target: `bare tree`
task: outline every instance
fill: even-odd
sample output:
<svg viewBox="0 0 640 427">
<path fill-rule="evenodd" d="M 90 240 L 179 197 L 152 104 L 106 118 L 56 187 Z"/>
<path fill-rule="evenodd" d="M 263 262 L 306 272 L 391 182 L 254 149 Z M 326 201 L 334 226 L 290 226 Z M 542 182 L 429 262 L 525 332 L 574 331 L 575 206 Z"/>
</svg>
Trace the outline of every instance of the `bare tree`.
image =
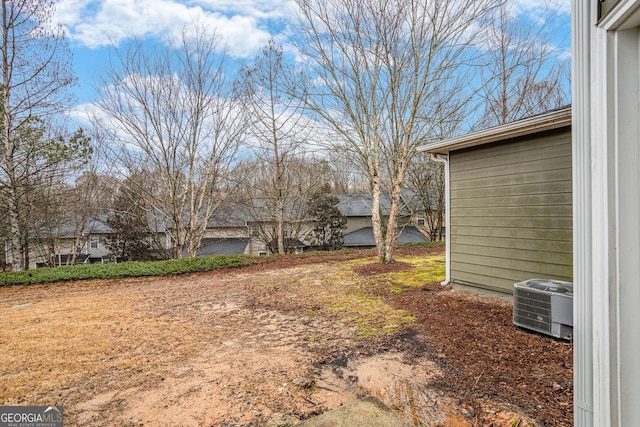
<svg viewBox="0 0 640 427">
<path fill-rule="evenodd" d="M 432 160 L 428 154 L 421 153 L 416 155 L 416 159 L 411 164 L 407 171 L 406 182 L 407 186 L 414 191 L 413 197 L 417 199 L 408 201 L 415 205 L 421 206 L 425 214 L 424 219 L 425 223 L 423 226 L 419 225 L 432 241 L 438 240 L 442 240 L 443 235 L 442 230 L 445 225 L 445 189 L 443 165 Z"/>
<path fill-rule="evenodd" d="M 327 153 L 328 162 L 331 177 L 330 182 L 332 192 L 345 194 L 350 193 L 359 193 L 366 192 L 369 188 L 367 175 L 361 172 L 357 166 L 349 156 L 350 152 L 343 150 L 332 150 Z"/>
<path fill-rule="evenodd" d="M 257 199 L 269 200 L 274 205 L 275 239 L 277 243 L 277 252 L 281 254 L 285 253 L 285 212 L 287 203 L 293 203 L 292 198 L 297 197 L 301 189 L 294 186 L 289 173 L 289 166 L 304 155 L 304 145 L 310 132 L 310 120 L 303 115 L 305 96 L 304 76 L 285 60 L 282 48 L 271 40 L 260 55 L 256 57 L 252 65 L 243 67 L 240 72 L 240 78 L 237 89 L 244 107 L 248 114 L 250 131 L 253 137 L 251 145 L 255 156 L 261 163 L 271 165 L 272 177 L 263 194 L 258 195 Z"/>
<path fill-rule="evenodd" d="M 396 240 L 401 188 L 408 166 L 418 145 L 434 138 L 434 130 L 444 122 L 457 119 L 475 95 L 467 83 L 473 80 L 471 63 L 476 52 L 471 48 L 479 34 L 478 20 L 500 2 L 495 0 L 402 0 L 391 2 L 384 0 L 296 0 L 300 13 L 299 44 L 302 58 L 310 69 L 310 75 L 317 83 L 310 100 L 313 113 L 331 125 L 344 141 L 344 147 L 358 163 L 368 178 L 372 197 L 372 222 L 379 258 L 382 262 L 392 262 Z M 386 186 L 391 197 L 391 208 L 385 231 L 380 211 L 380 197 Z"/>
<path fill-rule="evenodd" d="M 236 173 L 242 183 L 240 186 L 241 190 L 236 195 L 237 200 L 247 207 L 246 214 L 250 223 L 252 237 L 255 237 L 267 244 L 267 249 L 273 253 L 291 253 L 295 248 L 296 242 L 305 238 L 313 230 L 308 212 L 308 201 L 311 195 L 319 188 L 323 187 L 328 181 L 326 161 L 315 158 L 291 157 L 287 160 L 282 179 L 283 197 L 280 201 L 274 192 L 273 181 L 273 165 L 271 161 L 259 159 L 249 160 L 238 166 Z M 278 236 L 282 236 L 283 246 L 279 247 Z"/>
<path fill-rule="evenodd" d="M 519 17 L 509 8 L 510 3 L 506 2 L 486 17 L 482 25 L 486 32 L 484 51 L 487 62 L 482 68 L 484 84 L 481 92 L 484 102 L 484 111 L 477 126 L 483 128 L 507 123 L 569 104 L 569 85 L 570 73 L 566 65 L 558 60 L 561 48 L 553 44 L 552 40 L 558 38 L 558 28 L 554 23 L 557 19 L 557 14 L 552 7 L 548 6 L 546 12 L 537 16 Z"/>
<path fill-rule="evenodd" d="M 7 207 L 9 219 L 9 250 L 13 270 L 21 270 L 29 266 L 24 262 L 29 250 L 25 246 L 27 229 L 24 220 L 30 206 L 25 199 L 33 189 L 34 178 L 57 163 L 65 161 L 70 153 L 62 149 L 62 145 L 56 145 L 56 140 L 34 135 L 33 132 L 40 132 L 42 125 L 48 125 L 70 100 L 68 91 L 63 90 L 74 83 L 69 53 L 62 28 L 51 23 L 54 10 L 54 2 L 37 0 L 3 1 L 1 6 L 2 56 L 1 70 L 2 74 L 1 102 L 2 106 L 0 160 L 0 192 Z"/>
<path fill-rule="evenodd" d="M 176 257 L 195 256 L 209 220 L 226 195 L 220 191 L 241 141 L 242 117 L 235 105 L 224 71 L 225 56 L 218 35 L 204 25 L 197 24 L 167 45 L 143 48 L 141 42 L 132 42 L 123 50 L 117 51 L 112 65 L 102 80 L 102 86 L 99 90 L 99 106 L 94 117 L 96 129 L 111 158 L 115 162 L 114 169 L 129 175 L 145 170 L 153 173 L 145 183 L 131 190 L 143 199 L 152 223 L 165 224 Z M 133 185 L 140 180 L 129 180 Z"/>
<path fill-rule="evenodd" d="M 154 253 L 152 243 L 154 234 L 149 227 L 147 213 L 136 194 L 131 194 L 131 185 L 122 185 L 113 206 L 113 210 L 109 214 L 106 221 L 112 232 L 108 240 L 107 245 L 116 261 L 147 260 L 151 258 Z M 159 253 L 156 247 L 156 253 L 162 254 L 162 247 Z"/>
<path fill-rule="evenodd" d="M 115 179 L 96 173 L 95 168 L 99 158 L 92 156 L 88 163 L 77 165 L 66 163 L 58 166 L 66 172 L 50 173 L 44 178 L 48 181 L 41 184 L 38 192 L 34 199 L 35 210 L 36 214 L 30 221 L 34 228 L 33 233 L 37 243 L 34 252 L 41 261 L 45 261 L 50 265 L 75 264 L 78 256 L 86 243 L 85 229 L 90 220 L 107 211 L 111 206 L 114 188 L 117 188 Z M 70 247 L 62 248 L 60 239 L 65 233 L 74 237 Z M 79 174 L 75 180 L 75 186 L 69 183 L 71 170 Z M 89 146 L 89 138 L 81 134 L 85 145 Z"/>
</svg>

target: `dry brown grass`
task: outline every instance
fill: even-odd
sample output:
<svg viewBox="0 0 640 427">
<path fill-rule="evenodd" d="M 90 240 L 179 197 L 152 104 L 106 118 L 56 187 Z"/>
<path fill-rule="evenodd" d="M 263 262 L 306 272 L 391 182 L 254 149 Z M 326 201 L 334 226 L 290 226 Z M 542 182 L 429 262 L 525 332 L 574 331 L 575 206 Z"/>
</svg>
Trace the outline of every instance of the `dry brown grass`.
<svg viewBox="0 0 640 427">
<path fill-rule="evenodd" d="M 197 331 L 192 324 L 176 322 L 167 316 L 147 315 L 144 293 L 140 289 L 128 291 L 118 287 L 105 287 L 103 283 L 96 283 L 94 289 L 90 283 L 81 287 L 93 289 L 74 291 L 72 285 L 23 288 L 23 292 L 14 292 L 1 300 L 0 328 L 0 364 L 3 368 L 0 378 L 0 401 L 4 404 L 58 404 L 66 391 L 75 386 L 87 385 L 88 390 L 111 386 L 112 379 L 117 381 L 117 387 L 127 386 L 139 372 L 154 372 L 158 367 L 177 361 L 197 349 Z M 58 390 L 58 397 L 50 393 L 54 390 Z M 24 303 L 32 305 L 11 308 Z M 47 288 L 53 292 L 47 296 Z"/>
</svg>

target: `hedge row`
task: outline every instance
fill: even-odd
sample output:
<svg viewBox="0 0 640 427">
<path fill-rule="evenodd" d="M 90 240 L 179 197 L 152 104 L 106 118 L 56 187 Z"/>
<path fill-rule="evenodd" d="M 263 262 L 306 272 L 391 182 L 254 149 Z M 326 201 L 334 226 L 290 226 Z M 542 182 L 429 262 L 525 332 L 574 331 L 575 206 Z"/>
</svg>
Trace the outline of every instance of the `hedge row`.
<svg viewBox="0 0 640 427">
<path fill-rule="evenodd" d="M 246 255 L 218 255 L 220 256 L 200 257 L 150 262 L 131 262 L 100 264 L 87 264 L 46 268 L 16 272 L 0 272 L 0 285 L 23 285 L 75 280 L 154 276 L 168 276 L 207 271 L 223 268 L 232 268 L 250 265 L 262 261 L 258 258 Z"/>
</svg>

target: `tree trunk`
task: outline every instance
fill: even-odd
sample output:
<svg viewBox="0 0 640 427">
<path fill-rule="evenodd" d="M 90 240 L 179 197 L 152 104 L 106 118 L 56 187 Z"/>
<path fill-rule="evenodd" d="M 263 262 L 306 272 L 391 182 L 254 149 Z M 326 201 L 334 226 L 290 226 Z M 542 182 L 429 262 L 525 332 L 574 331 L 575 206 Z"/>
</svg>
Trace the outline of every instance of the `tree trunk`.
<svg viewBox="0 0 640 427">
<path fill-rule="evenodd" d="M 381 189 L 380 180 L 378 176 L 374 175 L 372 190 L 372 225 L 374 237 L 376 243 L 377 255 L 380 262 L 385 262 L 384 241 L 382 227 L 382 221 L 380 209 Z"/>
<path fill-rule="evenodd" d="M 15 206 L 11 206 L 11 210 L 10 227 L 11 231 L 10 240 L 10 245 L 11 261 L 12 271 L 23 271 L 25 267 L 24 264 L 24 254 L 22 246 L 21 232 L 21 228 L 19 220 L 19 212 L 16 212 Z"/>
<path fill-rule="evenodd" d="M 285 209 L 281 194 L 278 199 L 278 211 L 277 216 L 278 214 L 277 223 L 277 236 L 278 254 L 285 254 L 286 252 L 284 234 L 284 211 Z"/>
<path fill-rule="evenodd" d="M 385 237 L 384 248 L 385 262 L 390 263 L 394 263 L 394 254 L 397 238 L 398 222 L 401 188 L 400 184 L 396 182 L 393 187 L 391 204 L 388 223 Z"/>
</svg>

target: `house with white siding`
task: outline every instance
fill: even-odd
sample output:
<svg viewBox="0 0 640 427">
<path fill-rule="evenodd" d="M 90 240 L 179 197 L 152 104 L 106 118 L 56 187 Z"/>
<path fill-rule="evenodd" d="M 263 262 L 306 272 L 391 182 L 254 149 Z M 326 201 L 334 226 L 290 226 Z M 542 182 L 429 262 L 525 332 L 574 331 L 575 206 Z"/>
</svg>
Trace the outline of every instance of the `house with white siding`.
<svg viewBox="0 0 640 427">
<path fill-rule="evenodd" d="M 574 423 L 576 427 L 629 426 L 638 424 L 638 403 L 640 399 L 640 343 L 638 332 L 640 321 L 640 41 L 640 0 L 572 0 L 573 210 L 574 246 L 574 334 Z"/>
</svg>

